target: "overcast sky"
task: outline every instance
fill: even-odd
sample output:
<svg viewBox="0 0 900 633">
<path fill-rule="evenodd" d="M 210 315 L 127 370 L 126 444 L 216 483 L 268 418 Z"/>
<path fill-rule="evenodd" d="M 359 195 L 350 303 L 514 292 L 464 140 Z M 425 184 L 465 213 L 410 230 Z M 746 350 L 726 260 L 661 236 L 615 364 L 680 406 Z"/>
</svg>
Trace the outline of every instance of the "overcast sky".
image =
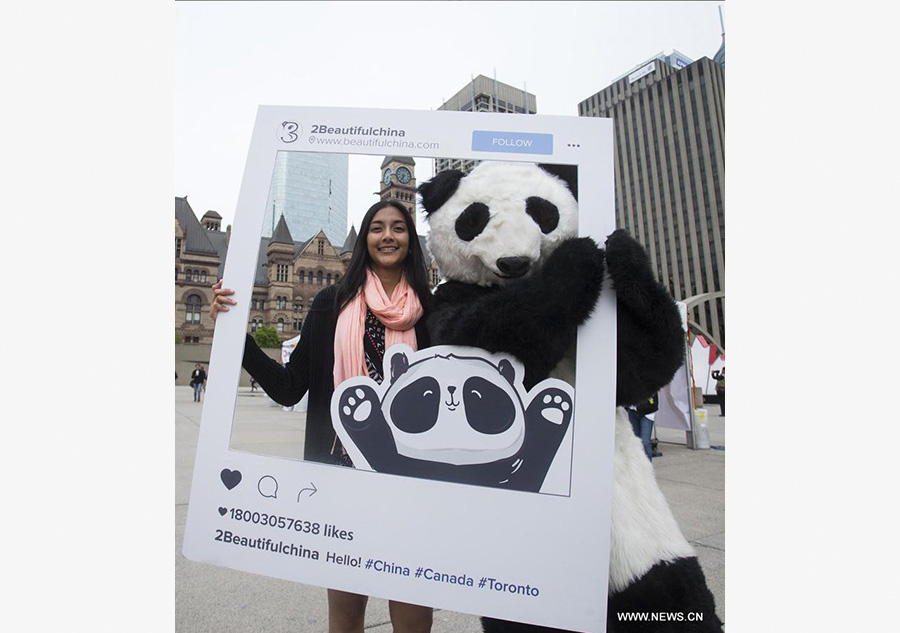
<svg viewBox="0 0 900 633">
<path fill-rule="evenodd" d="M 694 60 L 713 56 L 721 44 L 720 4 L 728 28 L 725 3 L 711 2 L 298 2 L 256 3 L 176 2 L 176 163 L 175 196 L 186 196 L 198 216 L 212 208 L 223 216 L 225 225 L 232 223 L 256 110 L 259 105 L 300 105 L 434 110 L 480 73 L 536 94 L 538 114 L 577 116 L 577 104 L 638 64 L 659 53 L 677 50 Z M 381 157 L 351 162 L 348 230 L 375 199 L 372 195 Z M 430 159 L 416 170 L 420 182 L 432 173 Z M 361 191 L 352 186 L 362 181 Z"/>
</svg>

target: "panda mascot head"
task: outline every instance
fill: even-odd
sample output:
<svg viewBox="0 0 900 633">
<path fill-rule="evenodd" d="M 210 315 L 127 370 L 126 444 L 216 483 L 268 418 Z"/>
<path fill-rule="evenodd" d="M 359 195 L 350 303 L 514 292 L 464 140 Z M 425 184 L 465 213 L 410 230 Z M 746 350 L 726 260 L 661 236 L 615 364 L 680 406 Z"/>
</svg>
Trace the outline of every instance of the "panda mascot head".
<svg viewBox="0 0 900 633">
<path fill-rule="evenodd" d="M 442 172 L 418 188 L 431 230 L 427 238 L 429 248 L 445 278 L 485 286 L 499 284 L 531 274 L 564 239 L 576 235 L 578 225 L 574 173 L 565 181 L 553 173 L 564 174 L 563 167 L 539 166 L 533 163 L 483 162 L 466 175 L 456 169 Z"/>
</svg>

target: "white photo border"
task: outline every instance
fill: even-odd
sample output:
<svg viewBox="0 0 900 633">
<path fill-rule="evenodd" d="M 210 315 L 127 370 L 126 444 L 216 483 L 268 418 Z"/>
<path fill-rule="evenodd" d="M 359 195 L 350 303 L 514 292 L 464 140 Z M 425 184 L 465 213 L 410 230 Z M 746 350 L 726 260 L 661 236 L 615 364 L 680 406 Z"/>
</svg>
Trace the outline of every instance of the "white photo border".
<svg viewBox="0 0 900 633">
<path fill-rule="evenodd" d="M 366 477 L 352 469 L 230 450 L 229 446 L 250 302 L 242 300 L 216 323 L 182 553 L 188 559 L 283 579 L 468 613 L 592 633 L 605 630 L 615 404 L 615 297 L 607 281 L 592 319 L 579 329 L 577 350 L 571 488 L 569 496 L 540 495 L 395 476 Z M 223 279 L 242 298 L 252 294 L 261 231 L 275 157 L 279 151 L 291 151 L 537 162 L 576 165 L 579 171 L 579 235 L 593 237 L 600 245 L 614 229 L 613 128 L 608 119 L 533 115 L 285 106 L 260 106 L 257 115 L 236 210 Z M 279 482 L 278 497 L 263 495 L 268 477 Z"/>
</svg>

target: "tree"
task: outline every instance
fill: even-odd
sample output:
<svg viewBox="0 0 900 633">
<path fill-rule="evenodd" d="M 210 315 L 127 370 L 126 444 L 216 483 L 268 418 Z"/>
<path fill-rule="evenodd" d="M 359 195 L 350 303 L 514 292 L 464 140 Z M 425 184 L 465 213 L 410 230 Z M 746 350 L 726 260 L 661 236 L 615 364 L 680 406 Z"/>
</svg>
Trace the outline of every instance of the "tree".
<svg viewBox="0 0 900 633">
<path fill-rule="evenodd" d="M 282 344 L 282 340 L 274 328 L 266 326 L 259 326 L 253 336 L 255 341 L 260 348 L 280 348 Z"/>
<path fill-rule="evenodd" d="M 180 344 L 183 343 L 183 340 L 180 334 L 176 331 L 175 332 L 175 342 L 176 344 Z"/>
</svg>

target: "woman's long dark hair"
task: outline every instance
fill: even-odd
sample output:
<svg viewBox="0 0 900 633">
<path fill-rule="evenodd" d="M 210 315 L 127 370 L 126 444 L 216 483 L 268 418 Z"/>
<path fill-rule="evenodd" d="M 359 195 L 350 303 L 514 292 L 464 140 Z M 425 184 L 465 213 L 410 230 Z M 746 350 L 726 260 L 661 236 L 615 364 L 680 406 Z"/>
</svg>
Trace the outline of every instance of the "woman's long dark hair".
<svg viewBox="0 0 900 633">
<path fill-rule="evenodd" d="M 405 221 L 409 237 L 408 254 L 402 265 L 407 281 L 418 297 L 423 307 L 427 310 L 432 296 L 428 281 L 427 266 L 411 214 L 402 203 L 393 200 L 379 201 L 368 209 L 362 221 L 360 229 L 346 273 L 338 285 L 335 301 L 336 312 L 338 312 L 355 297 L 359 289 L 365 284 L 367 277 L 367 270 L 372 263 L 368 250 L 367 238 L 373 218 L 383 208 L 392 207 L 400 211 Z"/>
</svg>

